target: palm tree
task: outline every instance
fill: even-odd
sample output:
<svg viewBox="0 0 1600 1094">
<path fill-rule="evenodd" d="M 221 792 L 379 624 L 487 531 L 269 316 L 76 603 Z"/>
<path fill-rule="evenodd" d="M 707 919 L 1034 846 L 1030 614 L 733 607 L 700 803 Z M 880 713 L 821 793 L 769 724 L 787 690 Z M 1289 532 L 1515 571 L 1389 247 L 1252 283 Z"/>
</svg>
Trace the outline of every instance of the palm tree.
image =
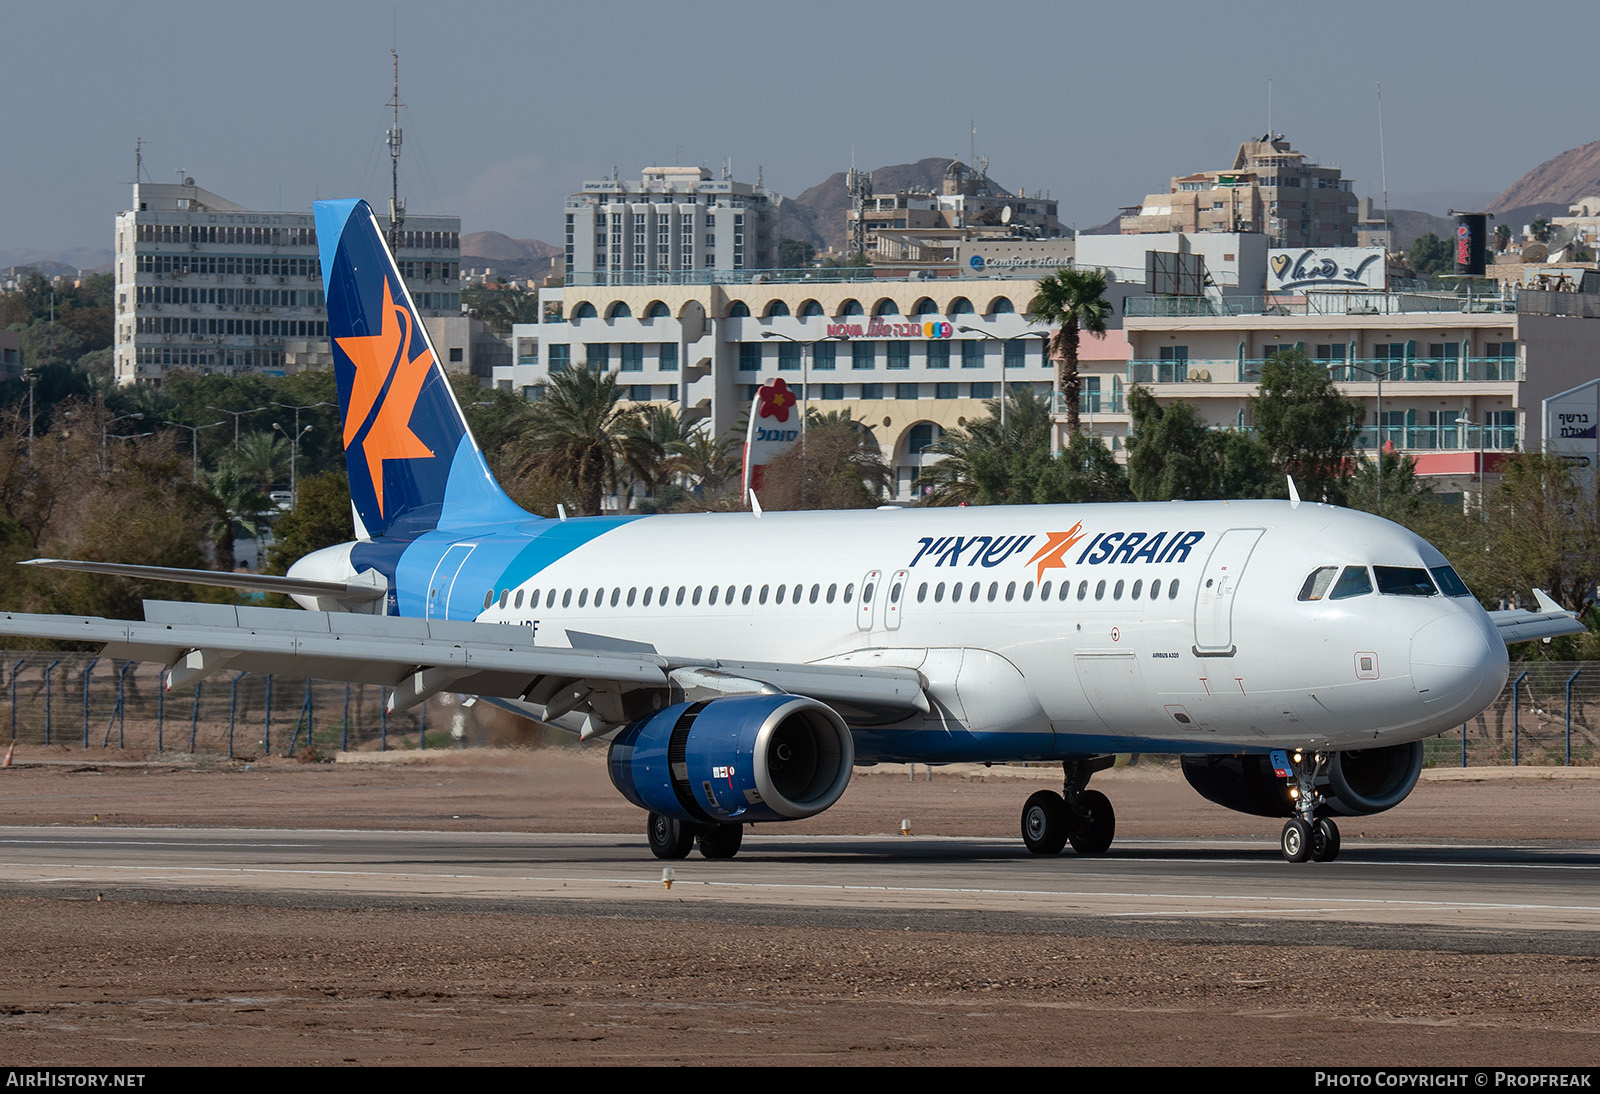
<svg viewBox="0 0 1600 1094">
<path fill-rule="evenodd" d="M 718 439 L 713 436 L 709 427 L 691 428 L 683 438 L 669 445 L 670 456 L 667 466 L 667 475 L 679 476 L 692 482 L 697 489 L 702 502 L 710 502 L 730 483 L 734 482 L 740 473 L 739 442 L 731 438 Z"/>
<path fill-rule="evenodd" d="M 1059 268 L 1054 275 L 1039 279 L 1035 296 L 1029 306 L 1029 313 L 1034 321 L 1058 327 L 1048 343 L 1050 356 L 1058 361 L 1058 387 L 1066 404 L 1069 434 L 1079 430 L 1079 402 L 1081 383 L 1078 371 L 1078 352 L 1081 328 L 1098 337 L 1105 336 L 1107 319 L 1113 307 L 1104 297 L 1107 287 L 1105 271 Z"/>
<path fill-rule="evenodd" d="M 550 376 L 543 400 L 532 405 L 527 431 L 518 443 L 517 478 L 533 471 L 572 482 L 585 514 L 598 515 L 604 491 L 616 486 L 619 466 L 625 456 L 632 413 L 618 408 L 621 393 L 615 373 L 600 376 L 584 366 Z"/>
<path fill-rule="evenodd" d="M 659 405 L 651 405 L 632 412 L 627 423 L 623 457 L 634 479 L 643 484 L 649 497 L 655 497 L 661 487 L 669 481 L 672 471 L 673 447 L 688 438 L 689 431 L 683 410 Z"/>
<path fill-rule="evenodd" d="M 272 508 L 272 502 L 254 484 L 244 479 L 230 466 L 215 472 L 207 472 L 202 475 L 203 499 L 211 518 L 206 537 L 213 543 L 216 568 L 223 571 L 232 571 L 235 566 L 234 541 L 239 536 L 257 536 L 264 528 L 264 517 Z"/>
<path fill-rule="evenodd" d="M 937 462 L 926 462 L 918 483 L 925 490 L 926 504 L 943 506 L 969 504 L 1002 504 L 1021 500 L 1015 494 L 1020 485 L 1013 481 L 1021 468 L 1036 471 L 1034 455 L 1048 455 L 1050 414 L 1048 401 L 1025 387 L 1014 387 L 1009 391 L 1007 420 L 1002 428 L 998 399 L 985 401 L 986 418 L 970 420 L 964 430 L 952 430 L 924 450 L 926 454 L 944 457 Z"/>
<path fill-rule="evenodd" d="M 241 438 L 237 451 L 229 455 L 224 462 L 235 470 L 240 480 L 267 490 L 289 479 L 291 446 L 283 437 L 271 433 L 252 431 Z"/>
</svg>

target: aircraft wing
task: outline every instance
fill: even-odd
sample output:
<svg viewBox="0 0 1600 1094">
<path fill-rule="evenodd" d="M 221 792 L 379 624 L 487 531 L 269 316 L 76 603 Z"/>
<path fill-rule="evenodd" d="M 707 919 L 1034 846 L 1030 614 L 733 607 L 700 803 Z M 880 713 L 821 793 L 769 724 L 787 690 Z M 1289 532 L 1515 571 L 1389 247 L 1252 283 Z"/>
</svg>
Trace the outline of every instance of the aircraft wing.
<svg viewBox="0 0 1600 1094">
<path fill-rule="evenodd" d="M 1566 635 L 1584 633 L 1586 628 L 1578 619 L 1576 613 L 1565 610 L 1542 590 L 1534 589 L 1539 610 L 1513 609 L 1488 612 L 1503 640 L 1507 644 Z"/>
<path fill-rule="evenodd" d="M 615 648 L 567 648 L 535 644 L 532 630 L 517 626 L 346 613 L 146 600 L 144 621 L 0 612 L 0 635 L 102 644 L 106 657 L 165 663 L 168 689 L 189 686 L 221 670 L 275 673 L 391 687 L 390 712 L 403 711 L 444 690 L 484 697 L 526 716 L 589 736 L 604 733 L 662 705 L 691 695 L 778 692 L 804 695 L 880 721 L 930 709 L 922 678 L 914 668 L 766 663 L 662 655 L 646 646 L 618 642 Z"/>
</svg>

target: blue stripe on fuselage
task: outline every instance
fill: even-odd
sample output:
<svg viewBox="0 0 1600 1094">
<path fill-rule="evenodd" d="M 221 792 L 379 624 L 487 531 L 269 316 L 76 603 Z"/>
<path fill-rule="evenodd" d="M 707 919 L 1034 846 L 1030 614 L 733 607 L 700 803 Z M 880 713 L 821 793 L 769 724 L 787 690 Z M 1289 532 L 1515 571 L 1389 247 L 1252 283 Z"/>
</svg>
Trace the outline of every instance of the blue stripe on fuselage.
<svg viewBox="0 0 1600 1094">
<path fill-rule="evenodd" d="M 426 616 L 428 592 L 436 569 L 452 546 L 471 544 L 473 549 L 453 581 L 455 591 L 445 617 L 472 621 L 483 611 L 482 597 L 485 590 L 514 589 L 560 559 L 610 531 L 640 518 L 636 517 L 598 517 L 559 521 L 533 518 L 509 528 L 502 524 L 482 527 L 476 535 L 471 528 L 426 532 L 410 542 L 393 563 L 392 586 L 400 591 L 391 611 L 402 616 Z M 366 549 L 352 555 L 358 565 L 374 565 L 384 568 L 374 555 L 369 563 Z"/>
</svg>

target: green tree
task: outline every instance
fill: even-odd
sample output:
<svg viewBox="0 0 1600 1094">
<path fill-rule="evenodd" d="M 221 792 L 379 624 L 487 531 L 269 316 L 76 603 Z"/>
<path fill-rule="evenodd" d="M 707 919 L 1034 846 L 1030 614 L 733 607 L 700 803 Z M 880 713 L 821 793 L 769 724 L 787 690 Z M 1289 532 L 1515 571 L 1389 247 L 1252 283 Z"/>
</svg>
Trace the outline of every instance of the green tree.
<svg viewBox="0 0 1600 1094">
<path fill-rule="evenodd" d="M 790 269 L 806 268 L 812 266 L 815 260 L 815 246 L 805 241 L 785 238 L 780 241 L 778 255 L 779 268 Z"/>
<path fill-rule="evenodd" d="M 1006 407 L 1006 422 L 1001 425 L 998 400 L 986 401 L 987 416 L 969 423 L 965 430 L 953 430 L 928 447 L 926 454 L 943 457 L 926 465 L 918 483 L 929 505 L 1068 503 L 1129 500 L 1126 474 L 1102 441 L 1083 432 L 1071 434 L 1060 457 L 1051 458 L 1049 401 L 1026 388 L 1011 387 Z"/>
<path fill-rule="evenodd" d="M 1553 227 L 1548 218 L 1542 216 L 1534 219 L 1530 225 L 1530 230 L 1535 240 L 1541 243 L 1549 243 L 1553 233 Z"/>
<path fill-rule="evenodd" d="M 1133 495 L 1140 501 L 1213 500 L 1287 496 L 1286 484 L 1274 465 L 1267 450 L 1255 434 L 1210 428 L 1200 420 L 1194 406 L 1180 399 L 1163 406 L 1144 388 L 1136 385 L 1127 392 L 1131 424 L 1128 446 L 1128 478 Z"/>
<path fill-rule="evenodd" d="M 230 453 L 223 465 L 232 469 L 241 483 L 248 484 L 260 490 L 269 490 L 280 484 L 286 484 L 290 478 L 290 445 L 281 435 L 267 432 L 248 432 L 241 437 L 237 451 Z"/>
<path fill-rule="evenodd" d="M 603 493 L 617 485 L 620 467 L 624 459 L 632 414 L 618 407 L 621 393 L 615 373 L 599 376 L 585 365 L 550 377 L 543 400 L 533 405 L 525 434 L 518 443 L 517 479 L 536 474 L 571 483 L 583 514 L 599 515 Z"/>
<path fill-rule="evenodd" d="M 774 510 L 866 508 L 881 502 L 893 477 L 870 430 L 846 412 L 810 415 L 803 439 L 764 468 L 759 498 L 763 509 Z"/>
<path fill-rule="evenodd" d="M 740 442 L 732 438 L 715 438 L 707 425 L 689 429 L 684 437 L 670 444 L 670 474 L 690 483 L 701 504 L 708 506 L 727 496 L 729 486 L 737 486 L 742 467 Z"/>
<path fill-rule="evenodd" d="M 268 552 L 265 569 L 269 573 L 283 575 L 295 561 L 314 551 L 351 540 L 354 534 L 347 477 L 342 471 L 313 475 L 299 480 L 296 506 L 278 517 L 273 528 L 274 540 Z"/>
<path fill-rule="evenodd" d="M 273 504 L 256 484 L 245 479 L 231 466 L 218 471 L 204 473 L 198 486 L 199 502 L 211 517 L 205 534 L 212 544 L 215 569 L 229 571 L 235 570 L 234 540 L 240 536 L 257 537 L 265 528 L 265 519 Z"/>
<path fill-rule="evenodd" d="M 1406 254 L 1407 262 L 1420 277 L 1431 278 L 1454 270 L 1454 254 L 1449 243 L 1442 239 L 1436 233 L 1429 232 L 1417 237 Z"/>
<path fill-rule="evenodd" d="M 1494 232 L 1494 244 L 1497 251 L 1503 253 L 1509 248 L 1512 238 L 1512 232 L 1509 224 L 1501 223 L 1496 225 Z"/>
<path fill-rule="evenodd" d="M 1250 400 L 1250 413 L 1254 431 L 1278 471 L 1294 476 L 1301 497 L 1344 504 L 1346 482 L 1354 468 L 1362 405 L 1339 394 L 1328 370 L 1296 349 L 1275 354 L 1263 364 L 1259 394 Z"/>
<path fill-rule="evenodd" d="M 1104 271 L 1059 268 L 1054 275 L 1040 279 L 1028 310 L 1033 321 L 1057 327 L 1049 342 L 1048 356 L 1058 361 L 1058 387 L 1066 406 L 1068 431 L 1075 434 L 1079 428 L 1079 404 L 1081 385 L 1078 369 L 1080 329 L 1100 338 L 1105 335 L 1112 306 L 1104 297 L 1108 285 Z"/>
</svg>

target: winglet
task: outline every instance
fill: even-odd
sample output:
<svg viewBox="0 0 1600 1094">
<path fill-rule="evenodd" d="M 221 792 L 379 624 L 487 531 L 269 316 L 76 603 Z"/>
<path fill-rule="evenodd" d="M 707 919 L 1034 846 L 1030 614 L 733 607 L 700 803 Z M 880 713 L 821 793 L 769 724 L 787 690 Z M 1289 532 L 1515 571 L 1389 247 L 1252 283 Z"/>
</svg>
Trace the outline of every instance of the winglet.
<svg viewBox="0 0 1600 1094">
<path fill-rule="evenodd" d="M 1540 611 L 1547 613 L 1563 612 L 1570 613 L 1543 590 L 1535 588 L 1533 591 Z"/>
</svg>

